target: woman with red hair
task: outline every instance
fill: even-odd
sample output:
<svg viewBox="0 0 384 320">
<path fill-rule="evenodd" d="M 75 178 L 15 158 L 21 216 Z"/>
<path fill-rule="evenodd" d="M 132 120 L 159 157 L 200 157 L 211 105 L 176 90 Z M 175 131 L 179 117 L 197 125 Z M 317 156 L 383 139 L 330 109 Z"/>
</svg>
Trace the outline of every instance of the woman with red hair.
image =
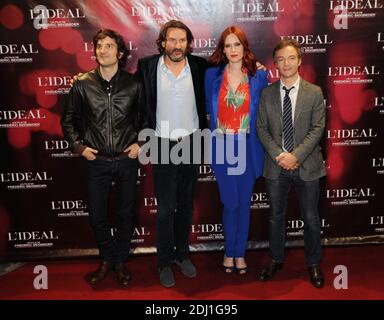
<svg viewBox="0 0 384 320">
<path fill-rule="evenodd" d="M 256 70 L 256 57 L 250 50 L 245 33 L 238 26 L 230 26 L 223 31 L 216 48 L 210 59 L 215 66 L 206 71 L 205 83 L 206 103 L 207 112 L 210 116 L 210 128 L 213 132 L 212 149 L 212 168 L 215 174 L 219 189 L 221 202 L 223 203 L 223 227 L 225 242 L 225 253 L 223 261 L 224 271 L 228 273 L 235 271 L 244 275 L 247 271 L 247 265 L 244 257 L 247 246 L 250 216 L 250 203 L 255 181 L 262 174 L 264 151 L 256 132 L 256 117 L 261 90 L 267 86 L 267 71 Z"/>
</svg>

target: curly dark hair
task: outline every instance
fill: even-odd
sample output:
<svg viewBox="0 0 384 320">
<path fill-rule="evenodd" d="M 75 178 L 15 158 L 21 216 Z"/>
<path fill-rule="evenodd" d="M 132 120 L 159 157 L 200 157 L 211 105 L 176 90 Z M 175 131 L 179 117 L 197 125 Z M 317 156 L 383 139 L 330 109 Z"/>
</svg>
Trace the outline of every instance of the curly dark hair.
<svg viewBox="0 0 384 320">
<path fill-rule="evenodd" d="M 162 53 L 164 52 L 164 48 L 162 46 L 162 42 L 166 41 L 167 32 L 169 28 L 177 28 L 185 30 L 187 35 L 187 44 L 188 42 L 187 49 L 187 54 L 191 53 L 192 51 L 192 42 L 194 38 L 192 33 L 190 29 L 182 22 L 177 20 L 170 20 L 161 27 L 159 35 L 157 41 L 156 39 L 156 43 L 158 47 L 159 52 Z"/>
<path fill-rule="evenodd" d="M 127 60 L 129 55 L 129 51 L 126 46 L 124 39 L 120 34 L 113 30 L 109 29 L 100 29 L 93 38 L 94 53 L 96 56 L 96 51 L 97 43 L 98 41 L 107 37 L 109 37 L 115 40 L 118 47 L 118 52 L 123 54 L 122 55 L 119 60 L 118 65 L 120 68 L 124 68 L 126 65 Z"/>
</svg>

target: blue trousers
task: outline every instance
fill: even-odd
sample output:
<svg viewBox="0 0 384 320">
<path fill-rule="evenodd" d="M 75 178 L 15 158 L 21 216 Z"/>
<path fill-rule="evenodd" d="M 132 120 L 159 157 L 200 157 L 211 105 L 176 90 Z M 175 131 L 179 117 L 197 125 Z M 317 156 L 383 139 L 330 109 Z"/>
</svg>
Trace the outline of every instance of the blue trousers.
<svg viewBox="0 0 384 320">
<path fill-rule="evenodd" d="M 283 262 L 284 258 L 285 240 L 286 225 L 285 224 L 285 216 L 288 194 L 291 186 L 294 186 L 299 201 L 301 216 L 304 222 L 304 235 L 305 255 L 308 266 L 316 265 L 320 263 L 321 259 L 320 226 L 320 222 L 318 209 L 319 191 L 319 180 L 307 181 L 302 180 L 299 175 L 299 170 L 292 171 L 282 170 L 278 179 L 266 179 L 266 186 L 271 208 L 269 220 L 269 243 L 272 259 L 277 262 Z"/>
<path fill-rule="evenodd" d="M 222 216 L 225 247 L 225 255 L 228 257 L 244 257 L 247 246 L 250 217 L 250 205 L 255 179 L 255 175 L 250 152 L 246 152 L 246 164 L 245 171 L 239 175 L 228 175 L 227 169 L 234 166 L 228 163 L 220 164 L 215 163 L 213 166 L 220 193 L 220 197 L 224 207 Z M 246 137 L 246 146 L 245 150 L 249 151 L 249 136 Z M 238 146 L 239 140 L 235 139 L 234 148 L 236 153 Z M 213 147 L 215 148 L 216 142 L 214 139 Z"/>
</svg>

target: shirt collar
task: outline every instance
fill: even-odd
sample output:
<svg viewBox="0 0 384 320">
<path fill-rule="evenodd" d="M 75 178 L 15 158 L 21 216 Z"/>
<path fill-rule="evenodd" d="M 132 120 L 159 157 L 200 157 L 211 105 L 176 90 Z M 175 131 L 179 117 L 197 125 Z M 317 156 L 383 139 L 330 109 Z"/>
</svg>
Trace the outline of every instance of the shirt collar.
<svg viewBox="0 0 384 320">
<path fill-rule="evenodd" d="M 159 69 L 160 67 L 162 71 L 167 72 L 168 70 L 168 68 L 166 64 L 165 63 L 164 59 L 164 55 L 162 55 L 159 60 Z M 184 70 L 188 71 L 190 70 L 190 66 L 189 65 L 187 56 L 185 56 L 185 60 L 186 62 L 184 68 Z"/>
<path fill-rule="evenodd" d="M 281 89 L 282 91 L 284 86 L 288 89 L 292 87 L 296 87 L 295 88 L 294 90 L 298 89 L 300 82 L 301 79 L 299 75 L 297 79 L 295 82 L 292 86 L 288 88 L 288 86 L 286 86 L 283 82 L 281 78 L 280 81 L 280 91 Z"/>
</svg>

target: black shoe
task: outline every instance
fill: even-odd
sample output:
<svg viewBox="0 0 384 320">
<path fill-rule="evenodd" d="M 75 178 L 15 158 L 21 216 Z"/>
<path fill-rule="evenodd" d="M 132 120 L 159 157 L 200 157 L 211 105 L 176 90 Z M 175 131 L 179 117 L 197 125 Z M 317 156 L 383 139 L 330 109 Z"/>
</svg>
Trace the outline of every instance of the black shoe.
<svg viewBox="0 0 384 320">
<path fill-rule="evenodd" d="M 235 265 L 236 269 L 235 269 L 239 275 L 244 275 L 248 272 L 248 268 L 247 264 L 245 267 L 238 267 L 237 265 L 237 261 L 235 257 Z M 246 265 L 244 257 L 243 260 L 244 258 L 244 262 Z"/>
<path fill-rule="evenodd" d="M 166 266 L 159 269 L 160 277 L 160 284 L 167 288 L 172 287 L 175 285 L 175 281 L 173 272 L 170 266 Z"/>
<path fill-rule="evenodd" d="M 308 270 L 311 284 L 316 288 L 322 288 L 324 285 L 324 276 L 322 271 L 319 265 L 316 265 L 308 267 Z"/>
<path fill-rule="evenodd" d="M 237 270 L 236 269 L 235 262 L 233 257 L 227 257 L 225 254 L 224 257 L 222 265 L 222 269 L 225 273 L 230 274 L 228 273 L 232 273 Z M 224 262 L 225 260 L 229 259 L 230 259 L 232 263 L 232 265 L 225 265 Z"/>
<path fill-rule="evenodd" d="M 275 274 L 278 270 L 282 269 L 283 265 L 283 263 L 275 262 L 276 261 L 271 261 L 269 265 L 269 266 L 266 267 L 262 269 L 262 270 L 258 277 L 258 280 L 263 281 L 267 281 L 271 279 Z"/>
<path fill-rule="evenodd" d="M 127 286 L 132 277 L 127 269 L 126 264 L 124 263 L 117 263 L 115 267 L 115 271 L 117 275 L 117 279 L 118 283 L 122 286 Z"/>
<path fill-rule="evenodd" d="M 229 274 L 232 273 L 238 269 L 234 266 L 228 266 L 222 265 L 222 268 L 224 272 L 225 273 Z"/>
<path fill-rule="evenodd" d="M 195 266 L 194 266 L 189 258 L 185 258 L 184 260 L 180 261 L 176 259 L 175 258 L 174 263 L 180 267 L 182 273 L 186 276 L 190 278 L 192 278 L 196 277 L 197 273 Z"/>
<path fill-rule="evenodd" d="M 98 283 L 104 279 L 107 275 L 111 269 L 111 265 L 110 262 L 106 261 L 102 261 L 99 266 L 97 270 L 92 273 L 89 279 L 90 284 L 94 285 L 94 284 Z"/>
<path fill-rule="evenodd" d="M 240 268 L 236 267 L 236 270 L 239 275 L 243 275 L 247 274 L 248 270 L 249 271 L 248 267 L 244 267 Z"/>
</svg>

